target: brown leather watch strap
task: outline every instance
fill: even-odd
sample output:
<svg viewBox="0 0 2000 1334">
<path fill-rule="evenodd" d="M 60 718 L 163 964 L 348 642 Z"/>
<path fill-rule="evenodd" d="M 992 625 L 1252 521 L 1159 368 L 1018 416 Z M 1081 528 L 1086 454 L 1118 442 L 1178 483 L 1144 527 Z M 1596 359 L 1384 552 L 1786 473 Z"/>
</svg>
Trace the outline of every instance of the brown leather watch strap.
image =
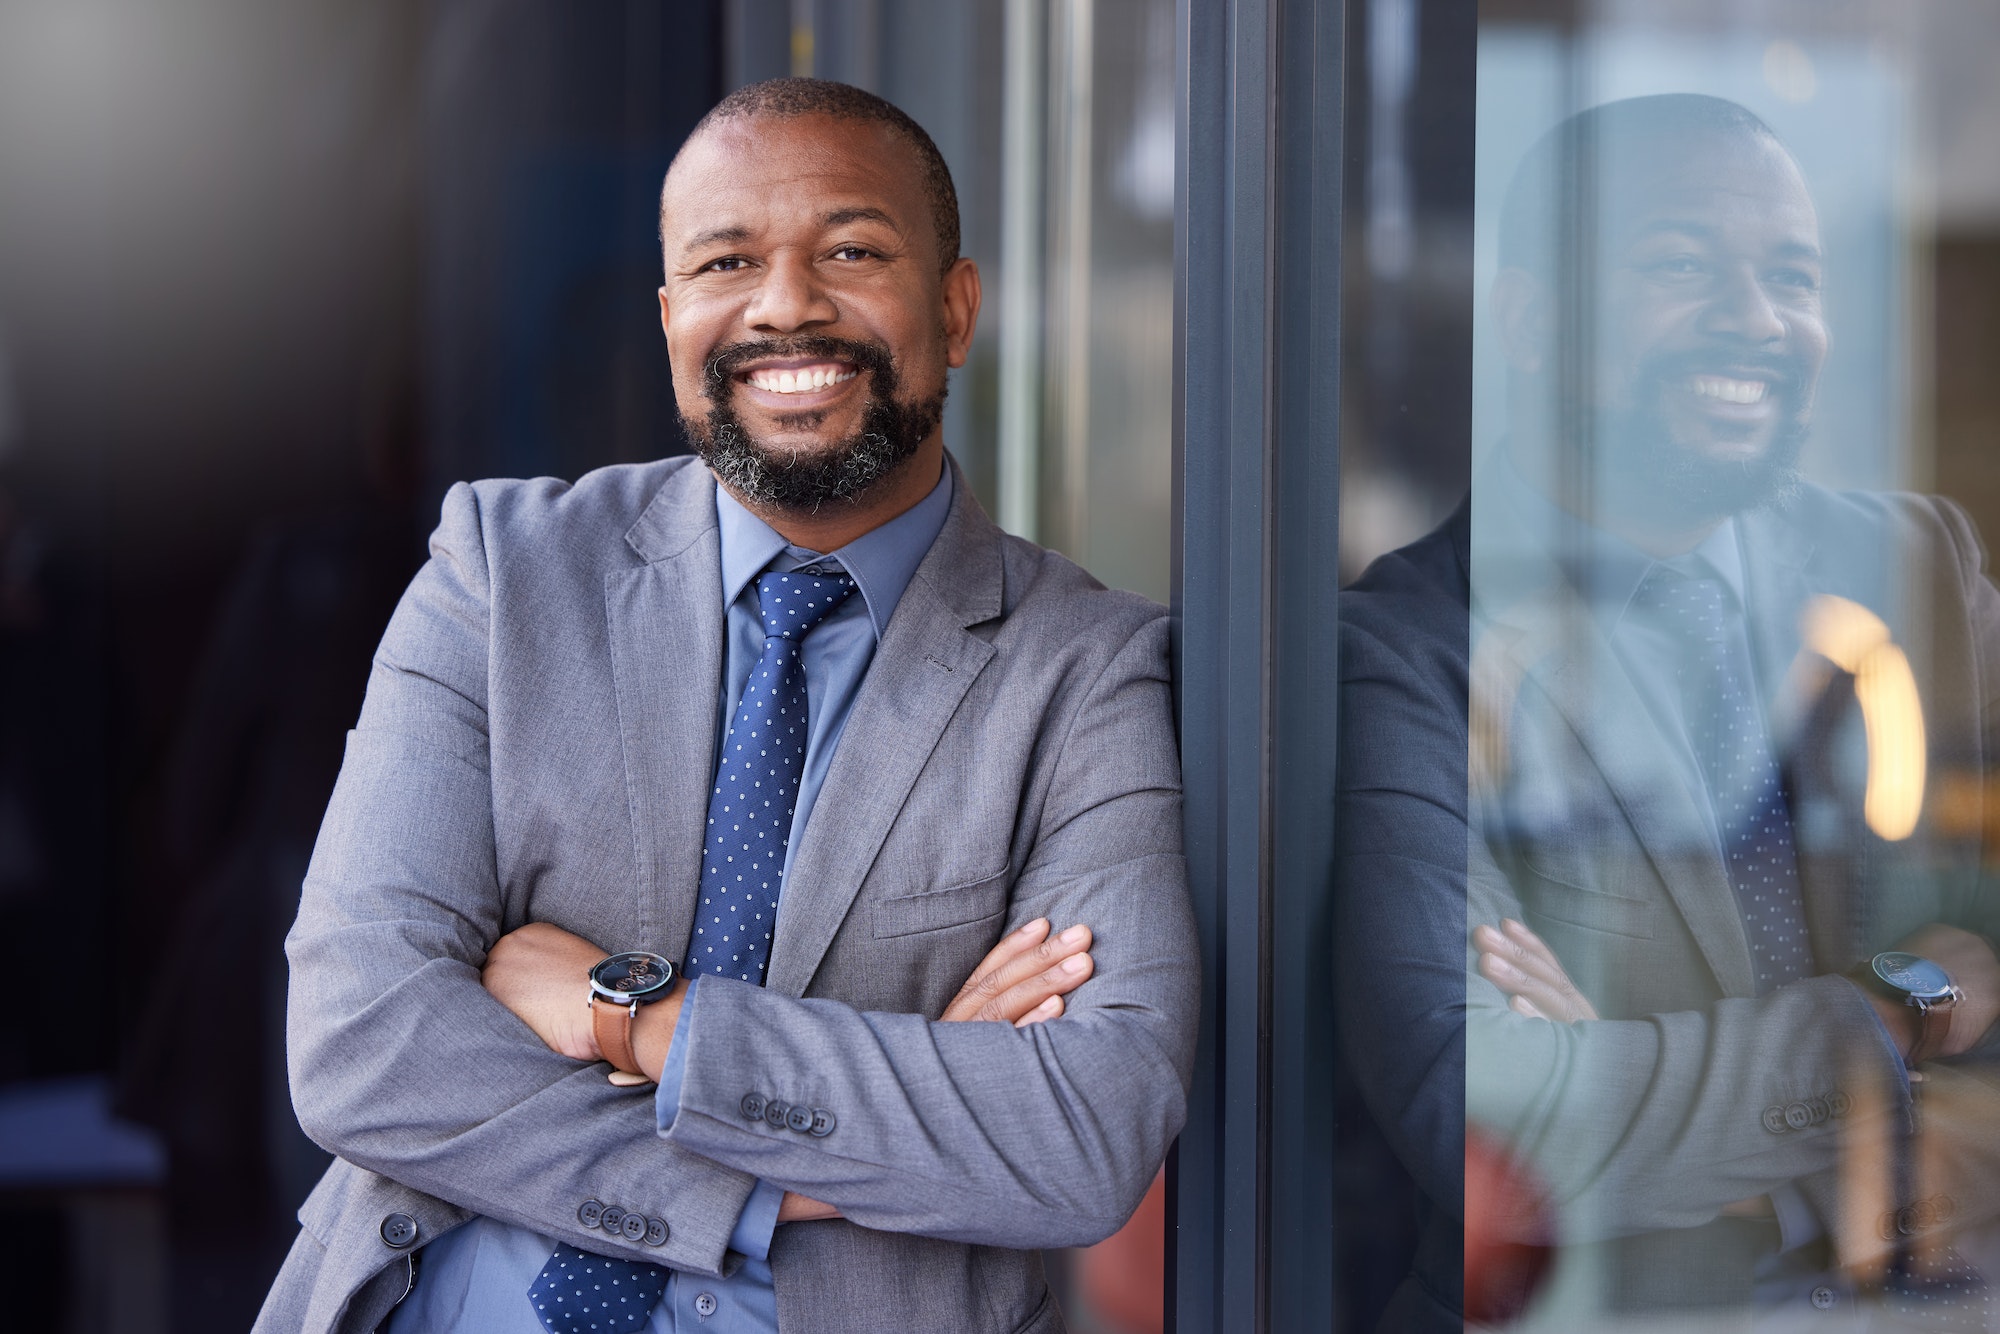
<svg viewBox="0 0 2000 1334">
<path fill-rule="evenodd" d="M 637 1006 L 629 1004 L 621 1005 L 593 995 L 591 1002 L 594 1034 L 602 1057 L 617 1069 L 634 1074 L 643 1074 L 630 1038 Z"/>
<path fill-rule="evenodd" d="M 1921 1064 L 1942 1049 L 1950 1030 L 1956 1007 L 1956 997 L 1920 1007 L 1919 1033 L 1906 1059 L 1906 1065 L 1913 1068 Z"/>
</svg>

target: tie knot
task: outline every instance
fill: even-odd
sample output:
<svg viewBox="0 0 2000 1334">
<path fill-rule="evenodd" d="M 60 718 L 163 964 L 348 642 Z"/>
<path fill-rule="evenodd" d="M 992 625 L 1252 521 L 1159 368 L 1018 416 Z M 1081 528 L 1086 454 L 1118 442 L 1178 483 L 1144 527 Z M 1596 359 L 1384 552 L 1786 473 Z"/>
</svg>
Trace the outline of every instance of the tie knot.
<svg viewBox="0 0 2000 1334">
<path fill-rule="evenodd" d="M 1690 575 L 1666 566 L 1656 566 L 1645 577 L 1634 596 L 1635 603 L 1684 635 L 1703 641 L 1718 641 L 1727 633 L 1730 605 L 1728 593 L 1720 578 L 1708 576 Z"/>
<path fill-rule="evenodd" d="M 761 620 L 766 636 L 793 642 L 800 641 L 823 619 L 842 604 L 857 588 L 848 575 L 813 575 L 794 571 L 787 573 L 767 573 L 757 580 Z"/>
</svg>

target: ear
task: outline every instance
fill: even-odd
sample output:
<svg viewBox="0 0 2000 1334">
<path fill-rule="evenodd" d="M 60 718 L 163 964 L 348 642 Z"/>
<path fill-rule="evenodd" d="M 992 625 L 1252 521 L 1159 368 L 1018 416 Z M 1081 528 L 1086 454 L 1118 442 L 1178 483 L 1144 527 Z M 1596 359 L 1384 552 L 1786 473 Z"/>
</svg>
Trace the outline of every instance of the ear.
<svg viewBox="0 0 2000 1334">
<path fill-rule="evenodd" d="M 1513 370 L 1527 374 L 1540 373 L 1549 362 L 1553 350 L 1554 321 L 1550 290 L 1542 279 L 1522 268 L 1510 267 L 1501 271 L 1494 283 L 1491 298 L 1492 314 L 1504 357 Z"/>
<path fill-rule="evenodd" d="M 955 369 L 963 366 L 968 358 L 982 300 L 981 280 L 976 262 L 962 256 L 946 270 L 941 281 L 948 366 Z"/>
<path fill-rule="evenodd" d="M 658 292 L 661 325 L 663 334 L 669 333 L 670 315 L 668 290 L 663 285 Z"/>
</svg>

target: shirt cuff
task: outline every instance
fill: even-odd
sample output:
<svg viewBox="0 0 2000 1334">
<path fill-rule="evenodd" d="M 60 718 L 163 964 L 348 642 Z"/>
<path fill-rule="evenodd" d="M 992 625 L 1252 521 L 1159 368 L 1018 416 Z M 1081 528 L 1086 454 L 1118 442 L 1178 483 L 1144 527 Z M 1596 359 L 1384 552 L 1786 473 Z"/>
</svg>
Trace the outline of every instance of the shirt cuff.
<svg viewBox="0 0 2000 1334">
<path fill-rule="evenodd" d="M 699 976 L 689 976 L 677 1024 L 656 1089 L 655 1100 L 658 1132 L 663 1135 L 671 1128 L 677 1113 L 687 1057 L 688 1035 L 693 1023 L 693 1004 Z"/>
<path fill-rule="evenodd" d="M 1769 1197 L 1780 1231 L 1780 1253 L 1789 1252 L 1824 1235 L 1824 1225 L 1795 1182 L 1786 1182 L 1771 1190 Z"/>
<path fill-rule="evenodd" d="M 762 1261 L 767 1259 L 785 1189 L 760 1178 L 747 1201 L 729 1240 L 729 1248 L 751 1259 Z"/>
</svg>

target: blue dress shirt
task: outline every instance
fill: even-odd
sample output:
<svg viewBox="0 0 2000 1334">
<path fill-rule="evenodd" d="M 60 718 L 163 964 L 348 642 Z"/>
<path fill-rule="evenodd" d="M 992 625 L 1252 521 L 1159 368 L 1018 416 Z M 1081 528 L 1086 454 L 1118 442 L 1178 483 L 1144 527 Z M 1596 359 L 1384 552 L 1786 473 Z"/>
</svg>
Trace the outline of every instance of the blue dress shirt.
<svg viewBox="0 0 2000 1334">
<path fill-rule="evenodd" d="M 768 570 L 784 571 L 837 561 L 860 591 L 813 629 L 799 650 L 810 702 L 810 736 L 786 856 L 789 871 L 872 656 L 909 581 L 941 530 L 952 500 L 949 468 L 926 497 L 911 509 L 827 556 L 793 546 L 719 487 L 716 494 L 721 550 L 721 603 L 726 618 L 723 688 L 718 699 L 717 755 L 751 670 L 762 653 L 764 636 L 754 580 Z M 553 1238 L 478 1216 L 422 1248 L 418 1281 L 387 1323 L 388 1334 L 546 1334 L 526 1294 L 554 1248 Z M 745 1259 L 729 1278 L 715 1278 L 670 1271 L 666 1292 L 645 1330 L 655 1334 L 777 1334 L 777 1315 L 768 1257 L 783 1189 L 759 1181 L 738 1220 L 729 1245 Z M 659 1128 L 664 1134 L 676 1115 L 690 1031 L 697 1021 L 697 978 L 691 979 L 655 1098 Z"/>
</svg>

